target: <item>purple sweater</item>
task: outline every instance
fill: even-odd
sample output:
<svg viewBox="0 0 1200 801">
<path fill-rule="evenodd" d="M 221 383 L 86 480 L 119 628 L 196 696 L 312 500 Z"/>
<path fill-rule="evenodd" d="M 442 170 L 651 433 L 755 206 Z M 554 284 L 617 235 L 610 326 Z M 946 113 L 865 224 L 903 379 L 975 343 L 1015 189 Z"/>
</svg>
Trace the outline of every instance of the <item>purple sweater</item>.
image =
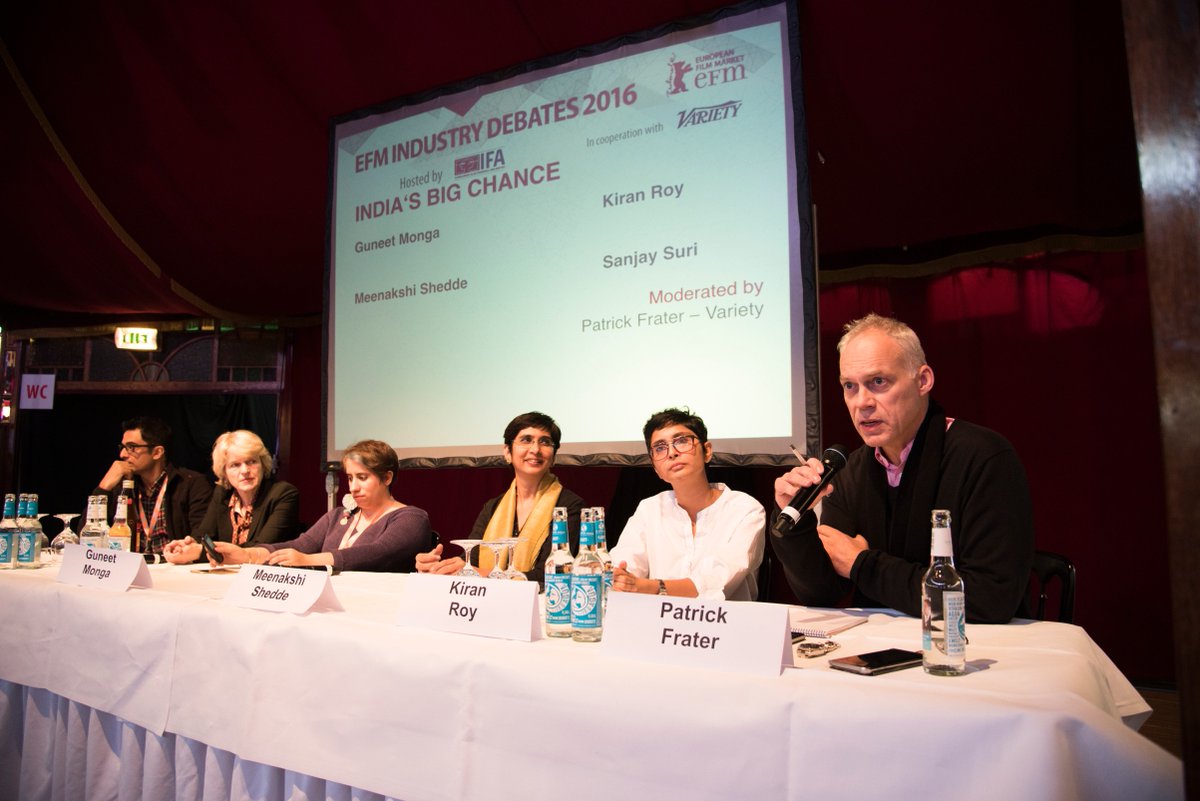
<svg viewBox="0 0 1200 801">
<path fill-rule="evenodd" d="M 338 549 L 348 527 L 357 522 L 357 516 L 350 517 L 347 522 L 343 522 L 343 510 L 339 507 L 333 509 L 297 538 L 290 541 L 261 545 L 270 551 L 291 548 L 306 554 L 328 552 L 332 554 L 335 570 L 343 571 L 413 572 L 416 554 L 432 548 L 431 530 L 427 513 L 418 507 L 406 506 L 387 514 L 364 530 L 351 547 Z"/>
</svg>

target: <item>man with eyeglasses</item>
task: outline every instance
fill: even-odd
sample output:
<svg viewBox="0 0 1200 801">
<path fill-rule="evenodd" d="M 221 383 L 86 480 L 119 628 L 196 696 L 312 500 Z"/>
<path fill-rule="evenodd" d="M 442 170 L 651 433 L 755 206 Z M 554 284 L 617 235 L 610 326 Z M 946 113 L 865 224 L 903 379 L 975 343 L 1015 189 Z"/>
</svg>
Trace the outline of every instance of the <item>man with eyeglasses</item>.
<svg viewBox="0 0 1200 801">
<path fill-rule="evenodd" d="M 641 502 L 621 533 L 619 541 L 611 551 L 614 590 L 652 594 L 734 600 L 756 600 L 758 590 L 755 576 L 763 556 L 766 516 L 762 505 L 749 495 L 707 480 L 706 465 L 713 456 L 704 420 L 688 411 L 672 408 L 654 414 L 644 426 L 644 437 L 656 474 L 672 488 Z"/>
<path fill-rule="evenodd" d="M 124 479 L 134 478 L 134 503 L 129 523 L 136 531 L 144 552 L 161 553 L 166 542 L 190 535 L 202 521 L 213 490 L 207 479 L 198 472 L 172 465 L 167 459 L 167 445 L 172 431 L 165 422 L 157 418 L 142 416 L 125 421 L 122 425 L 123 433 L 118 459 L 114 461 L 92 494 L 108 494 L 110 516 Z"/>
<path fill-rule="evenodd" d="M 1032 563 L 1034 542 L 1030 496 L 1022 463 L 1007 440 L 992 430 L 950 417 L 929 397 L 935 380 L 915 331 L 898 320 L 872 314 L 848 324 L 838 345 L 840 381 L 846 406 L 865 447 L 855 450 L 822 494 L 820 520 L 808 509 L 789 532 L 773 531 L 772 546 L 800 603 L 832 607 L 853 590 L 853 606 L 888 607 L 913 616 L 921 615 L 921 578 L 929 565 L 932 509 L 950 509 L 955 563 L 965 583 L 968 622 L 1006 623 L 1022 610 Z M 789 503 L 801 488 L 816 485 L 824 468 L 812 457 L 775 481 L 775 499 L 780 507 Z"/>
</svg>

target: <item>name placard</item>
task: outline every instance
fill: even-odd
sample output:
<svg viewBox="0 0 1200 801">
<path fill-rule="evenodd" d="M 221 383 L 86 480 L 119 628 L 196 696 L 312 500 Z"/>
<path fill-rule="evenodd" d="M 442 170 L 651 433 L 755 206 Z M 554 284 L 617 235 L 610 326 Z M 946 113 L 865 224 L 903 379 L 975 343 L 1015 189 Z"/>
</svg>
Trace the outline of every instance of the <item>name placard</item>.
<svg viewBox="0 0 1200 801">
<path fill-rule="evenodd" d="M 530 581 L 526 582 L 414 573 L 406 576 L 397 623 L 406 626 L 458 633 L 525 641 L 531 641 L 540 637 L 540 623 L 537 603 L 538 583 Z"/>
<path fill-rule="evenodd" d="M 644 661 L 719 669 L 763 676 L 779 676 L 784 664 L 793 664 L 786 606 L 778 604 L 707 600 L 617 592 L 610 592 L 601 647 L 609 655 Z"/>
<path fill-rule="evenodd" d="M 246 608 L 302 614 L 312 611 L 343 611 L 343 607 L 337 598 L 330 581 L 330 574 L 327 570 L 273 565 L 247 565 L 242 566 L 223 599 L 227 603 Z"/>
<path fill-rule="evenodd" d="M 153 584 L 142 555 L 125 551 L 102 549 L 75 544 L 65 546 L 57 581 L 82 586 L 96 587 L 116 592 L 122 592 L 133 586 L 149 589 Z"/>
</svg>

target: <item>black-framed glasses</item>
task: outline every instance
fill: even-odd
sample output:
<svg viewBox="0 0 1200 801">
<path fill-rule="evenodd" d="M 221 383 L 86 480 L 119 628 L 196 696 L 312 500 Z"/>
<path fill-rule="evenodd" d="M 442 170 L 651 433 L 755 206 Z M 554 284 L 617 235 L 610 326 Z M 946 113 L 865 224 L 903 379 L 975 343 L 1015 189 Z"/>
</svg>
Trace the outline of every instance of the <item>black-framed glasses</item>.
<svg viewBox="0 0 1200 801">
<path fill-rule="evenodd" d="M 126 452 L 135 453 L 140 449 L 149 449 L 153 447 L 152 445 L 145 443 L 137 443 L 123 442 L 120 446 L 120 452 Z"/>
<path fill-rule="evenodd" d="M 684 454 L 692 452 L 698 439 L 695 435 L 688 434 L 674 437 L 670 442 L 657 442 L 650 446 L 651 455 L 654 460 L 661 460 L 667 457 L 672 446 L 678 454 Z"/>
</svg>

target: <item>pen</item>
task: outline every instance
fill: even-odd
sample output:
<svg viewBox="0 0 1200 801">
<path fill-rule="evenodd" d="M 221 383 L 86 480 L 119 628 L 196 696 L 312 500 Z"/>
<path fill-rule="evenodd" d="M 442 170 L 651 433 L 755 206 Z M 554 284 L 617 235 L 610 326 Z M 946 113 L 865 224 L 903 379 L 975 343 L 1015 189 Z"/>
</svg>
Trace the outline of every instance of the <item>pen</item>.
<svg viewBox="0 0 1200 801">
<path fill-rule="evenodd" d="M 800 462 L 801 464 L 805 464 L 807 462 L 807 458 L 793 445 L 788 445 L 791 451 Z"/>
<path fill-rule="evenodd" d="M 265 566 L 276 567 L 284 567 L 290 569 L 297 569 L 319 571 L 323 571 L 333 575 L 337 573 L 332 565 L 295 565 L 273 564 L 268 564 Z"/>
</svg>

